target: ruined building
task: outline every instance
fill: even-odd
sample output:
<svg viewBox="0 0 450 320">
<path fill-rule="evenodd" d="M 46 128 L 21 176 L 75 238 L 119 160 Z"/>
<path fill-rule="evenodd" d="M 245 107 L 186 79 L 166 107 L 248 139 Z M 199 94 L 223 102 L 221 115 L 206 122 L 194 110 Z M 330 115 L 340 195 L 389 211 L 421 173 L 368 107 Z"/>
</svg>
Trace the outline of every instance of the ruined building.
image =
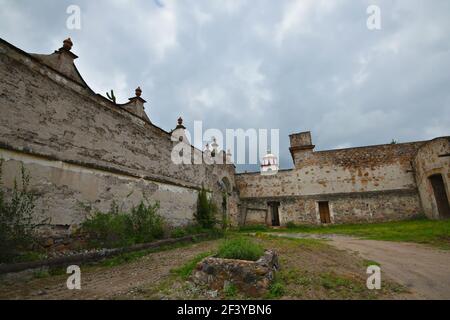
<svg viewBox="0 0 450 320">
<path fill-rule="evenodd" d="M 153 123 L 144 111 L 145 100 L 139 87 L 126 104 L 118 104 L 92 91 L 79 73 L 74 63 L 77 57 L 72 51 L 72 42 L 67 38 L 62 48 L 49 55 L 27 53 L 0 39 L 0 157 L 3 161 L 2 176 L 3 188 L 10 191 L 22 165 L 30 172 L 32 190 L 39 194 L 35 217 L 45 222 L 52 232 L 68 232 L 85 218 L 87 213 L 95 209 L 107 211 L 115 200 L 125 211 L 145 198 L 160 202 L 160 212 L 172 225 L 183 225 L 192 222 L 196 207 L 198 190 L 203 186 L 210 191 L 218 206 L 233 224 L 262 224 L 283 225 L 289 222 L 314 224 L 405 219 L 422 213 L 433 219 L 449 217 L 450 165 L 450 151 L 449 136 L 426 141 L 315 152 L 310 133 L 291 134 L 291 153 L 296 168 L 289 170 L 281 170 L 275 175 L 255 173 L 236 174 L 234 164 L 176 165 L 171 160 L 171 153 L 174 145 L 173 136 Z M 173 128 L 179 137 L 183 137 L 183 124 L 181 118 Z M 202 151 L 192 148 L 194 154 L 202 155 Z"/>
</svg>

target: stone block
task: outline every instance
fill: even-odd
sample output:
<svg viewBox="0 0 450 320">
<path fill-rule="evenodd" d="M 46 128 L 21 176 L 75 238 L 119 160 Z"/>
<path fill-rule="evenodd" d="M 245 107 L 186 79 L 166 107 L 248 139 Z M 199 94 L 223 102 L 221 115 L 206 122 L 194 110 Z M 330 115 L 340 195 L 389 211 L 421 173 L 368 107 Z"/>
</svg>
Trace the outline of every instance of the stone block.
<svg viewBox="0 0 450 320">
<path fill-rule="evenodd" d="M 267 293 L 270 285 L 274 278 L 276 272 L 279 268 L 278 256 L 276 252 L 268 249 L 258 261 L 251 261 L 231 259 L 225 259 L 214 257 L 208 257 L 198 263 L 192 277 L 194 283 L 206 285 L 212 290 L 223 290 L 225 286 L 232 284 L 242 293 L 254 297 L 260 297 Z"/>
</svg>

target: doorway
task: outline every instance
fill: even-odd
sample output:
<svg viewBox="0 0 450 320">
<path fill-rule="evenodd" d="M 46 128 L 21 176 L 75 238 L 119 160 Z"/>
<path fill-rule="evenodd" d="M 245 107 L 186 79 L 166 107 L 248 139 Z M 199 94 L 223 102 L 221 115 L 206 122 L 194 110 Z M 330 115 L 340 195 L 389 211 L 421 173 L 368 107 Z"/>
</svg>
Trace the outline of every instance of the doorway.
<svg viewBox="0 0 450 320">
<path fill-rule="evenodd" d="M 429 177 L 429 180 L 431 184 L 436 202 L 439 215 L 440 218 L 446 219 L 450 218 L 450 207 L 446 191 L 444 182 L 441 174 L 436 174 Z"/>
<path fill-rule="evenodd" d="M 319 206 L 320 220 L 322 224 L 330 224 L 331 222 L 330 211 L 329 206 L 329 202 L 318 202 Z"/>
<path fill-rule="evenodd" d="M 269 211 L 271 215 L 271 220 L 272 226 L 280 226 L 279 209 L 280 203 L 278 202 L 270 202 L 268 203 L 269 207 Z"/>
</svg>

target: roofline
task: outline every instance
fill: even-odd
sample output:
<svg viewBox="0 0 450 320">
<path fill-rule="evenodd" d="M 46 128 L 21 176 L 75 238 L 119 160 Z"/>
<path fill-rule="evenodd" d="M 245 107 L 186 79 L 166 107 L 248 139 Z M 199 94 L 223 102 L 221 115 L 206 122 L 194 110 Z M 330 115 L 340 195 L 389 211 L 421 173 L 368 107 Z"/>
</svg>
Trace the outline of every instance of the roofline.
<svg viewBox="0 0 450 320">
<path fill-rule="evenodd" d="M 25 51 L 19 48 L 0 37 L 0 42 L 6 45 L 16 51 L 29 58 L 35 62 L 48 68 L 62 77 L 66 79 L 71 82 L 81 86 L 87 89 L 92 95 L 91 97 L 94 99 L 96 98 L 100 98 L 110 106 L 110 107 L 118 109 L 127 113 L 143 121 L 158 130 L 163 134 L 167 135 L 170 140 L 171 132 L 167 131 L 144 118 L 137 115 L 122 107 L 123 106 L 129 103 L 128 102 L 121 104 L 116 104 L 103 95 L 92 90 L 84 79 L 81 75 L 78 69 L 74 63 L 75 70 L 79 76 L 83 83 L 80 83 L 69 77 L 57 70 L 46 64 L 45 64 L 32 54 Z M 189 143 L 192 149 L 202 152 L 202 150 Z M 234 168 L 236 166 L 233 164 Z"/>
<path fill-rule="evenodd" d="M 362 146 L 343 148 L 334 149 L 322 150 L 314 151 L 314 153 L 332 152 L 337 151 L 344 151 L 356 149 L 373 148 L 387 146 L 392 146 L 392 147 L 401 145 L 414 144 L 422 144 L 428 142 L 432 140 L 418 140 L 420 141 L 416 141 L 397 143 L 393 144 L 391 143 Z"/>
<path fill-rule="evenodd" d="M 237 173 L 234 175 L 252 175 L 261 174 L 261 172 L 259 171 L 255 171 L 251 172 L 245 172 Z M 294 169 L 280 169 L 279 168 L 278 173 L 282 172 L 281 173 L 285 172 L 294 171 Z M 276 176 L 275 174 L 274 176 Z"/>
</svg>

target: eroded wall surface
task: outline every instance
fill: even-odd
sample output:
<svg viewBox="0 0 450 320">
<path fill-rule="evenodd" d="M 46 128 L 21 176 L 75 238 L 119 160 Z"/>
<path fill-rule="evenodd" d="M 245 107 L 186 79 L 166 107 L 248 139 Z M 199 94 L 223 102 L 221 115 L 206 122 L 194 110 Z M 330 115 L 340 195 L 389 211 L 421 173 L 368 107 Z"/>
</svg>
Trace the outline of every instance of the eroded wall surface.
<svg viewBox="0 0 450 320">
<path fill-rule="evenodd" d="M 171 160 L 173 143 L 170 139 L 170 134 L 91 91 L 88 87 L 43 64 L 39 60 L 0 40 L 0 154 L 5 161 L 3 170 L 5 188 L 12 188 L 13 177 L 20 177 L 19 165 L 24 164 L 32 176 L 32 188 L 40 194 L 38 209 L 42 218 L 51 218 L 52 224 L 67 227 L 80 222 L 84 217 L 84 211 L 79 208 L 79 204 L 102 210 L 108 209 L 113 200 L 126 207 L 138 204 L 144 196 L 153 201 L 161 201 L 161 213 L 173 224 L 184 224 L 191 221 L 197 199 L 197 191 L 203 185 L 212 191 L 220 209 L 223 194 L 218 182 L 226 178 L 234 188 L 234 165 L 176 165 Z M 232 189 L 228 198 L 228 216 L 232 222 L 237 220 L 237 196 Z"/>
<path fill-rule="evenodd" d="M 10 191 L 16 178 L 20 178 L 20 169 L 23 164 L 31 176 L 31 188 L 39 195 L 36 219 L 50 221 L 48 225 L 66 231 L 80 223 L 93 210 L 108 211 L 113 201 L 127 210 L 144 199 L 161 202 L 160 212 L 170 224 L 181 225 L 192 222 L 196 206 L 198 190 L 203 186 L 211 191 L 221 216 L 223 192 L 227 193 L 226 214 L 232 224 L 271 224 L 270 202 L 279 203 L 279 214 L 281 226 L 289 222 L 311 224 L 321 223 L 319 202 L 328 202 L 331 222 L 335 223 L 398 220 L 425 213 L 430 217 L 438 217 L 436 205 L 428 177 L 438 173 L 444 177 L 447 195 L 449 188 L 449 154 L 448 137 L 425 142 L 404 143 L 325 151 L 315 151 L 310 132 L 291 135 L 291 150 L 295 169 L 280 171 L 276 176 L 264 176 L 257 173 L 235 174 L 234 165 L 189 165 L 172 163 L 171 156 L 174 144 L 169 133 L 155 126 L 147 116 L 142 114 L 144 101 L 139 90 L 127 105 L 117 105 L 92 91 L 81 77 L 71 61 L 76 57 L 68 50 L 60 50 L 51 55 L 30 55 L 0 39 L 0 158 L 4 159 L 3 174 L 4 186 Z M 158 112 L 157 107 L 151 107 L 152 112 Z M 192 148 L 192 152 L 202 153 Z"/>
</svg>

